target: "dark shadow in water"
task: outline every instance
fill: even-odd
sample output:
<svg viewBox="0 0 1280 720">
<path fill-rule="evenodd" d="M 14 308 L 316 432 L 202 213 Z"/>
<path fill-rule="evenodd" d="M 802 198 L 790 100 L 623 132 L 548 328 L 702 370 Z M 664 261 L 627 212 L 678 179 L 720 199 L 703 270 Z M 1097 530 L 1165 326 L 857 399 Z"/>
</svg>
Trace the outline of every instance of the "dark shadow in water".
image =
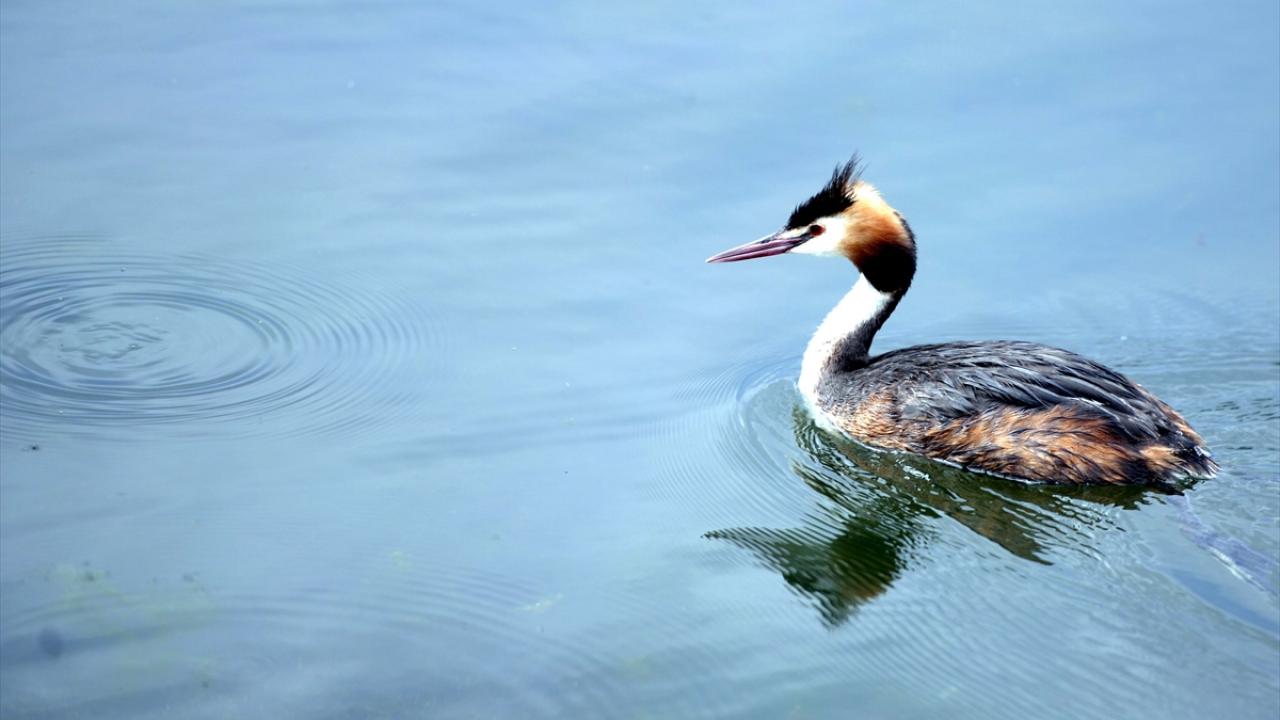
<svg viewBox="0 0 1280 720">
<path fill-rule="evenodd" d="M 793 417 L 795 441 L 807 456 L 792 463 L 793 473 L 826 499 L 803 527 L 791 529 L 733 528 L 709 532 L 705 537 L 726 540 L 753 552 L 764 565 L 780 573 L 792 588 L 815 605 L 828 627 L 842 624 L 860 606 L 886 592 L 934 536 L 936 520 L 945 515 L 1015 556 L 1034 563 L 1050 564 L 1046 548 L 1068 546 L 1087 548 L 1089 530 L 1109 525 L 1104 506 L 1135 508 L 1154 491 L 1138 487 L 1091 487 L 1037 486 L 968 472 L 919 457 L 872 449 L 821 430 L 801 408 Z"/>
</svg>

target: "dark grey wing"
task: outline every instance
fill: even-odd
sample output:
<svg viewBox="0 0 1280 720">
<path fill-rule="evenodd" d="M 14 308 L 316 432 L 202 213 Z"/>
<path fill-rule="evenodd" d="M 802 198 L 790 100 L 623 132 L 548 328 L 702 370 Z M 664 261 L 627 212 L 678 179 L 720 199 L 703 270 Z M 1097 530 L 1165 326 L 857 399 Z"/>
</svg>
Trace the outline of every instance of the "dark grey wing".
<svg viewBox="0 0 1280 720">
<path fill-rule="evenodd" d="M 1154 440 L 1176 431 L 1167 408 L 1137 385 L 1115 371 L 1069 351 L 1026 342 L 1000 341 L 992 342 L 925 345 L 893 351 L 872 359 L 860 372 L 877 387 L 893 387 L 903 419 L 929 419 L 939 423 L 980 414 L 996 407 L 1043 409 L 1067 405 L 1108 417 L 1120 431 L 1133 440 Z"/>
</svg>

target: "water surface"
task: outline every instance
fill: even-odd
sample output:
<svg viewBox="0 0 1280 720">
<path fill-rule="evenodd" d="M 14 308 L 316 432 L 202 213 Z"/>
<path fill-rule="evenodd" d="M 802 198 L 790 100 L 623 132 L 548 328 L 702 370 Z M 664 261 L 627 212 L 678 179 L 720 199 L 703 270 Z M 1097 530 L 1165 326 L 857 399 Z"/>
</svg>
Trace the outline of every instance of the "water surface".
<svg viewBox="0 0 1280 720">
<path fill-rule="evenodd" d="M 881 2 L 779 9 L 651 4 L 635 8 L 251 2 L 222 5 L 4 3 L 0 18 L 0 714 L 7 718 L 429 717 L 434 718 L 1275 717 L 1280 709 L 1280 23 L 1275 4 L 937 6 L 913 10 Z M 855 276 L 846 264 L 794 257 L 709 268 L 706 255 L 771 231 L 855 148 L 868 159 L 867 175 L 918 231 L 922 266 L 912 291 L 876 341 L 880 350 L 937 340 L 1019 338 L 1071 348 L 1119 369 L 1175 405 L 1209 441 L 1224 472 L 1176 497 L 1136 490 L 1027 487 L 860 447 L 816 429 L 793 388 L 805 339 Z"/>
</svg>

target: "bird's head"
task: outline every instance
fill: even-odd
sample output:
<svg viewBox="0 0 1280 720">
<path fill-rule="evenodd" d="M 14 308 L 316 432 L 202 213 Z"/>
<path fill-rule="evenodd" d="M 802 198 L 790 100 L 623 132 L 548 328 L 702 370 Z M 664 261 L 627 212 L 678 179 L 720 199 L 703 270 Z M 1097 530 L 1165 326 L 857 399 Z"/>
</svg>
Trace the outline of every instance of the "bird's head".
<svg viewBox="0 0 1280 720">
<path fill-rule="evenodd" d="M 708 258 L 709 263 L 733 262 L 787 253 L 844 257 L 852 262 L 880 292 L 903 292 L 909 286 L 916 267 L 915 239 L 905 220 L 883 200 L 877 190 L 859 177 L 857 156 L 836 168 L 827 184 L 818 192 L 795 209 L 782 230 L 755 241 L 735 247 Z"/>
</svg>

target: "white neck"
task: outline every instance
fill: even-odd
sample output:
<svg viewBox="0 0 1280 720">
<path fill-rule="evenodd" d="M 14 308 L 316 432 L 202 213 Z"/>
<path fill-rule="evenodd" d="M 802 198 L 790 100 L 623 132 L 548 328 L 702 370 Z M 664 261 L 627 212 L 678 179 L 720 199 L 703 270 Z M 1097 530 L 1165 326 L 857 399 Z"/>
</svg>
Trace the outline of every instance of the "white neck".
<svg viewBox="0 0 1280 720">
<path fill-rule="evenodd" d="M 847 340 L 866 343 L 860 350 L 864 354 L 869 347 L 871 339 L 886 315 L 895 299 L 894 295 L 877 290 L 864 275 L 859 278 L 853 287 L 828 314 L 811 339 L 804 353 L 798 386 L 807 401 L 812 407 L 817 408 L 818 388 L 832 355 L 840 349 L 841 342 Z"/>
</svg>

